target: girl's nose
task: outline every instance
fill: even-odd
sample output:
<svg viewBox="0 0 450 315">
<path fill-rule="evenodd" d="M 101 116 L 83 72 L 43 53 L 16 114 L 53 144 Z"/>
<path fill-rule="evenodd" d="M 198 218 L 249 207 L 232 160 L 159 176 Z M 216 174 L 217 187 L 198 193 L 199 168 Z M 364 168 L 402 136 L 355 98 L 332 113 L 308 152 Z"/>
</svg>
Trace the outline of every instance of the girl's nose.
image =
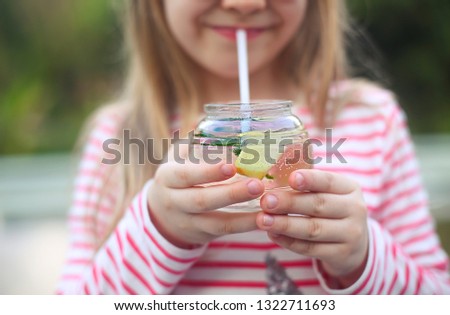
<svg viewBox="0 0 450 315">
<path fill-rule="evenodd" d="M 258 11 L 266 8 L 267 4 L 267 0 L 222 0 L 222 7 L 225 9 L 233 10 L 245 15 L 248 15 Z"/>
</svg>

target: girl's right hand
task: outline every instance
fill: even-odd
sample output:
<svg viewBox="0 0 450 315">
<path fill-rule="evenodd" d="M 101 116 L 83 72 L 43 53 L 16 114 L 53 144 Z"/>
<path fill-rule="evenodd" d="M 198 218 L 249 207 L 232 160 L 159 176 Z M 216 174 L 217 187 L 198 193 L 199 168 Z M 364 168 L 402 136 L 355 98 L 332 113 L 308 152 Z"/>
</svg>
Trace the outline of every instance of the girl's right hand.
<svg viewBox="0 0 450 315">
<path fill-rule="evenodd" d="M 148 206 L 152 222 L 163 236 L 174 245 L 183 248 L 190 248 L 203 245 L 220 236 L 228 234 L 247 232 L 257 229 L 256 220 L 257 212 L 250 212 L 234 213 L 214 210 L 233 204 L 254 199 L 262 195 L 264 191 L 264 184 L 259 179 L 251 179 L 228 183 L 219 183 L 206 187 L 200 185 L 223 181 L 235 175 L 236 169 L 234 165 L 224 163 L 210 164 L 203 162 L 194 164 L 186 159 L 184 164 L 172 160 L 159 167 L 148 190 Z"/>
</svg>

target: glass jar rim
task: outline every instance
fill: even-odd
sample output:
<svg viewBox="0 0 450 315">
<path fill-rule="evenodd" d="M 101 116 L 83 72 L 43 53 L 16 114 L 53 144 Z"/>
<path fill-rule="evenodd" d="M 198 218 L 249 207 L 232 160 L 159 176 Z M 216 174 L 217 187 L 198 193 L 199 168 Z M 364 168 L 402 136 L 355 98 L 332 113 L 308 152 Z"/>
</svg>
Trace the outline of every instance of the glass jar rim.
<svg viewBox="0 0 450 315">
<path fill-rule="evenodd" d="M 270 111 L 286 109 L 290 109 L 292 106 L 292 101 L 288 100 L 275 100 L 263 99 L 261 100 L 255 100 L 248 103 L 244 103 L 239 101 L 235 101 L 218 103 L 207 103 L 204 107 L 206 113 L 227 111 L 225 112 L 243 112 L 266 111 Z"/>
</svg>

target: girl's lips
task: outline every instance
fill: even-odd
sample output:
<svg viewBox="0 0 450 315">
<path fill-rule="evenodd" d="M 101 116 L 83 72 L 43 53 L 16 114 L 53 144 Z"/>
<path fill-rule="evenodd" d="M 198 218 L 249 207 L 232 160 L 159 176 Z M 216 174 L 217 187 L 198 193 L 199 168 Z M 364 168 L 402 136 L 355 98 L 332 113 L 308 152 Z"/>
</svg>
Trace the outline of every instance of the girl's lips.
<svg viewBox="0 0 450 315">
<path fill-rule="evenodd" d="M 211 26 L 211 29 L 218 33 L 220 35 L 230 40 L 235 41 L 236 41 L 236 33 L 238 29 L 239 28 L 233 27 Z M 269 28 L 244 28 L 247 34 L 247 39 L 250 40 L 254 39 L 260 35 Z"/>
</svg>

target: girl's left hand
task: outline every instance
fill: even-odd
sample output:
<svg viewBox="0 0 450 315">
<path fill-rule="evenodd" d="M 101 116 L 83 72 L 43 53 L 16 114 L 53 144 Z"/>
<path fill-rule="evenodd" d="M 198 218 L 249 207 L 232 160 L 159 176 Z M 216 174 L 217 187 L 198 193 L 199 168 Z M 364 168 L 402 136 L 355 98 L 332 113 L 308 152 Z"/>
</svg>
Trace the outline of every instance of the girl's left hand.
<svg viewBox="0 0 450 315">
<path fill-rule="evenodd" d="M 257 215 L 257 224 L 259 228 L 267 232 L 272 241 L 287 249 L 300 254 L 319 259 L 323 270 L 339 282 L 340 286 L 347 287 L 354 283 L 362 273 L 366 264 L 368 252 L 368 240 L 367 211 L 359 185 L 345 176 L 334 173 L 317 170 L 301 170 L 291 173 L 289 183 L 294 191 L 282 191 L 268 193 L 261 198 L 261 207 L 263 211 Z"/>
</svg>

